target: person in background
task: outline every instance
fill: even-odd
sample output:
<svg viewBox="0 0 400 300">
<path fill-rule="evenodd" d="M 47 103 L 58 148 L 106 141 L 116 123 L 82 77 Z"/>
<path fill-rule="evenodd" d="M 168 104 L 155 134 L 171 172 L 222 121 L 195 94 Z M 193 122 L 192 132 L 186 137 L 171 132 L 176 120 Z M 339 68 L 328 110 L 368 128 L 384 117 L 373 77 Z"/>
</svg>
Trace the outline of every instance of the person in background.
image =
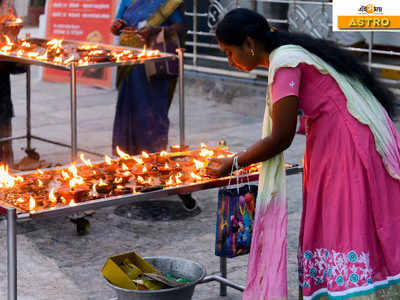
<svg viewBox="0 0 400 300">
<path fill-rule="evenodd" d="M 13 106 L 11 98 L 11 89 L 10 74 L 17 74 L 22 73 L 26 71 L 26 67 L 24 65 L 10 62 L 0 62 L 0 138 L 7 138 L 12 136 L 12 118 L 14 114 Z M 12 168 L 14 161 L 13 157 L 12 141 L 7 141 L 5 142 L 0 142 L 0 163 L 9 165 Z M 7 1 L 3 0 L 0 0 L 0 16 L 4 16 L 4 20 L 10 13 L 9 7 L 7 5 Z M 18 35 L 18 31 L 13 30 L 12 34 Z"/>
<path fill-rule="evenodd" d="M 291 145 L 296 131 L 297 116 L 300 112 L 306 119 L 306 149 L 304 159 L 303 205 L 298 247 L 298 262 L 300 293 L 301 299 L 400 299 L 400 240 L 397 236 L 400 231 L 400 140 L 392 120 L 396 115 L 396 100 L 392 93 L 376 79 L 366 66 L 351 54 L 328 41 L 304 34 L 273 30 L 262 15 L 247 9 L 234 9 L 217 25 L 216 35 L 219 45 L 228 58 L 230 65 L 244 71 L 249 72 L 258 66 L 268 68 L 268 80 L 267 99 L 262 138 L 235 157 L 212 161 L 208 167 L 210 176 L 223 176 L 229 173 L 235 160 L 241 168 L 262 161 L 251 248 L 247 276 L 247 285 L 243 295 L 243 300 L 268 299 L 287 299 L 286 254 L 287 206 L 284 162 L 282 152 Z"/>
<path fill-rule="evenodd" d="M 23 65 L 19 65 L 15 63 L 4 62 L 0 62 L 0 138 L 6 138 L 12 136 L 12 117 L 14 117 L 13 105 L 11 99 L 11 91 L 10 74 L 15 74 L 22 73 L 26 71 L 26 69 Z M 0 142 L 0 162 L 7 165 L 12 166 L 14 162 L 13 158 L 12 141 L 7 141 L 3 142 Z"/>
<path fill-rule="evenodd" d="M 132 155 L 140 153 L 141 151 L 156 152 L 166 149 L 168 144 L 168 134 L 169 126 L 168 111 L 176 81 L 171 81 L 167 79 L 152 79 L 147 76 L 145 66 L 141 64 L 134 67 L 127 72 L 121 72 L 118 79 L 119 83 L 119 92 L 113 131 L 113 152 L 118 145 L 123 151 Z M 128 28 L 136 32 L 147 45 L 152 45 L 163 27 L 167 37 L 178 34 L 182 36 L 184 29 L 183 15 L 181 7 L 169 12 L 161 26 L 156 27 L 145 25 L 147 20 L 159 11 L 160 7 L 172 0 L 155 0 L 151 1 L 143 0 L 122 0 L 111 30 L 115 35 L 121 34 L 122 30 Z M 138 47 L 137 41 L 127 42 L 122 35 L 121 45 Z"/>
</svg>

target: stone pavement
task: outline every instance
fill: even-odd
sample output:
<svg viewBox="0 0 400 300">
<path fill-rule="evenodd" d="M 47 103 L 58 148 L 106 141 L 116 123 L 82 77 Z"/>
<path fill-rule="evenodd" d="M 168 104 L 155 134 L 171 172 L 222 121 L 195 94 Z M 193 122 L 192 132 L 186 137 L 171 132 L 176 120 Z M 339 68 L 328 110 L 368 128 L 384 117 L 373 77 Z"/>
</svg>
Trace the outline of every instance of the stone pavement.
<svg viewBox="0 0 400 300">
<path fill-rule="evenodd" d="M 154 222 L 128 219 L 114 214 L 115 207 L 99 209 L 89 219 L 91 223 L 90 233 L 85 236 L 77 236 L 74 225 L 66 218 L 51 219 L 37 222 L 18 223 L 18 289 L 19 299 L 26 300 L 36 299 L 83 300 L 108 300 L 115 297 L 113 290 L 106 285 L 100 272 L 108 256 L 133 250 L 144 256 L 166 255 L 191 259 L 206 265 L 208 274 L 219 274 L 219 259 L 214 254 L 217 189 L 194 193 L 203 212 L 187 220 L 163 222 Z M 233 151 L 240 151 L 260 137 L 265 88 L 252 85 L 201 77 L 187 74 L 185 83 L 186 107 L 186 135 L 188 143 L 195 149 L 202 141 L 214 146 L 220 139 L 225 139 Z M 117 91 L 80 86 L 78 92 L 79 146 L 99 152 L 111 154 L 112 127 Z M 68 143 L 70 138 L 69 123 L 69 85 L 41 82 L 39 68 L 32 67 L 32 121 L 34 134 Z M 301 175 L 288 176 L 289 223 L 288 228 L 288 273 L 289 299 L 297 299 L 297 241 L 301 212 Z M 13 76 L 12 89 L 16 116 L 13 121 L 14 135 L 25 135 L 25 75 Z M 194 300 L 238 300 L 242 298 L 239 292 L 228 288 L 228 297 L 219 297 L 218 283 L 207 283 L 196 287 Z M 40 152 L 42 159 L 55 163 L 68 163 L 70 156 L 68 149 L 36 141 L 32 144 Z M 0 244 L 3 248 L 0 252 L 0 299 L 6 299 L 7 292 L 6 261 L 6 221 L 0 218 Z M 242 256 L 228 261 L 228 278 L 245 286 L 247 256 Z M 304 137 L 296 136 L 292 145 L 286 152 L 286 162 L 300 162 L 304 151 Z M 170 144 L 176 144 L 179 140 L 178 117 L 178 102 L 176 97 L 170 110 Z M 22 158 L 24 154 L 19 148 L 26 146 L 23 141 L 14 141 L 15 160 Z M 171 197 L 178 207 L 182 205 L 178 199 Z"/>
<path fill-rule="evenodd" d="M 216 200 L 217 189 L 194 193 L 202 210 L 199 215 L 182 221 L 156 222 L 134 220 L 118 216 L 114 212 L 114 207 L 99 209 L 89 219 L 91 223 L 90 235 L 77 237 L 74 226 L 66 217 L 18 224 L 18 289 L 19 299 L 94 299 L 105 300 L 115 297 L 114 292 L 105 283 L 100 272 L 108 256 L 133 250 L 144 256 L 156 256 L 163 255 L 187 258 L 203 263 L 206 267 L 208 274 L 217 274 L 219 270 L 219 259 L 214 255 Z M 222 137 L 234 151 L 239 151 L 258 139 L 261 133 L 261 121 L 264 108 L 264 87 L 243 86 L 239 84 L 206 79 L 188 74 L 186 78 L 186 136 L 188 142 L 193 148 L 204 142 L 214 146 Z M 112 125 L 117 94 L 115 90 L 108 90 L 79 86 L 78 101 L 79 146 L 99 152 L 111 154 Z M 40 80 L 40 68 L 32 67 L 32 114 L 33 134 L 69 143 L 69 86 L 65 84 L 48 83 Z M 290 299 L 297 299 L 296 265 L 297 239 L 301 210 L 301 175 L 288 176 L 289 214 L 288 257 L 288 270 Z M 25 75 L 13 76 L 12 90 L 16 116 L 13 121 L 14 135 L 25 134 Z M 68 163 L 70 154 L 68 149 L 34 140 L 33 145 L 48 162 Z M 219 297 L 218 283 L 207 283 L 196 287 L 194 300 L 228 299 L 241 299 L 240 293 L 228 288 L 228 297 Z M 6 299 L 6 220 L 1 220 L 0 225 L 0 244 L 4 247 L 0 254 L 0 299 Z M 228 260 L 228 278 L 245 286 L 247 256 Z M 178 100 L 176 96 L 170 111 L 170 144 L 178 144 Z M 304 137 L 298 135 L 286 155 L 288 162 L 301 162 L 304 148 Z M 20 148 L 26 146 L 24 141 L 15 141 L 14 146 L 16 161 L 24 155 Z M 171 197 L 178 205 L 182 205 L 178 199 Z"/>
</svg>

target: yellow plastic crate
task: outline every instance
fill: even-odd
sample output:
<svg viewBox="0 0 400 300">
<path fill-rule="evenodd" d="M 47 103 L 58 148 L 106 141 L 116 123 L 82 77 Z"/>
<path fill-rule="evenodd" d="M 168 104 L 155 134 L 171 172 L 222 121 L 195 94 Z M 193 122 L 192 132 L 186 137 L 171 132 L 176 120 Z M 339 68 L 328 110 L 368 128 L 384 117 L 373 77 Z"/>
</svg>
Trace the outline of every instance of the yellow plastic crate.
<svg viewBox="0 0 400 300">
<path fill-rule="evenodd" d="M 135 252 L 127 252 L 129 253 L 119 254 L 108 258 L 102 270 L 103 276 L 111 283 L 116 286 L 126 289 L 137 290 L 137 285 L 131 281 L 138 278 L 140 274 L 145 273 L 152 273 L 161 274 L 154 267 Z M 128 258 L 134 266 L 128 275 L 124 270 L 124 260 Z"/>
</svg>

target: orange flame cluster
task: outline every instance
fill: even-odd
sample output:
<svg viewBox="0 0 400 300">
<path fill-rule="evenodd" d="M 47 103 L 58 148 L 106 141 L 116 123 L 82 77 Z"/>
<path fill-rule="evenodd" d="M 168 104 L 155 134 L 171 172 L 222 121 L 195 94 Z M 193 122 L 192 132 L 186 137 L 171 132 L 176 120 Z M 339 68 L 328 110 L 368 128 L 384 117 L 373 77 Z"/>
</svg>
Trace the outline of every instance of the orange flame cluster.
<svg viewBox="0 0 400 300">
<path fill-rule="evenodd" d="M 23 182 L 23 178 L 20 176 L 14 177 L 9 174 L 8 166 L 6 165 L 0 165 L 0 188 L 12 188 L 18 182 Z"/>
<path fill-rule="evenodd" d="M 160 50 L 147 50 L 146 46 L 141 50 L 120 49 L 116 48 L 110 49 L 104 48 L 97 44 L 76 44 L 76 47 L 64 48 L 63 44 L 64 40 L 55 38 L 47 42 L 45 46 L 36 44 L 25 40 L 19 40 L 14 43 L 7 35 L 4 35 L 5 42 L 0 45 L 0 53 L 6 55 L 14 55 L 20 57 L 25 57 L 36 60 L 49 62 L 61 65 L 68 65 L 73 62 L 76 62 L 78 66 L 85 66 L 96 63 L 96 61 L 114 61 L 118 63 L 123 61 L 127 61 L 137 59 L 141 59 L 152 58 L 161 56 Z M 82 55 L 78 50 L 86 52 Z M 96 57 L 101 57 L 101 60 L 96 60 Z"/>
<path fill-rule="evenodd" d="M 109 156 L 104 156 L 104 162 L 95 164 L 82 153 L 79 156 L 82 164 L 77 166 L 75 162 L 66 167 L 53 172 L 50 177 L 47 171 L 37 170 L 34 174 L 30 174 L 28 179 L 24 184 L 24 177 L 10 175 L 7 165 L 0 165 L 0 189 L 16 189 L 20 191 L 26 191 L 31 188 L 36 192 L 20 197 L 19 191 L 17 196 L 8 202 L 32 212 L 45 208 L 54 209 L 59 204 L 74 206 L 83 199 L 95 199 L 99 196 L 115 192 L 117 189 L 124 193 L 124 189 L 130 189 L 134 193 L 151 186 L 161 186 L 161 188 L 168 188 L 186 184 L 191 184 L 207 180 L 205 169 L 209 160 L 217 156 L 226 157 L 233 154 L 215 149 L 203 144 L 199 150 L 175 152 L 148 153 L 144 151 L 139 155 L 131 156 L 117 147 L 116 151 L 120 159 L 114 159 Z M 56 43 L 51 45 L 56 47 Z"/>
</svg>

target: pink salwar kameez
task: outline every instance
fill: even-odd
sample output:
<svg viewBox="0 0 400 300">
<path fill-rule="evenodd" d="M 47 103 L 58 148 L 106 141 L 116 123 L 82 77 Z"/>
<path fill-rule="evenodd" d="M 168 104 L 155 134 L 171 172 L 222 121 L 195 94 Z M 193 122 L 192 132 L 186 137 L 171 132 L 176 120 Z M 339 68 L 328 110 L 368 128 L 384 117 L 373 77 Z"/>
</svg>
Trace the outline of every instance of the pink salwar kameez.
<svg viewBox="0 0 400 300">
<path fill-rule="evenodd" d="M 321 297 L 332 299 L 347 299 L 365 296 L 367 297 L 384 295 L 382 299 L 400 299 L 400 294 L 395 293 L 400 280 L 400 181 L 389 174 L 376 147 L 373 134 L 368 126 L 361 123 L 349 113 L 346 104 L 346 97 L 333 77 L 328 74 L 321 74 L 315 66 L 301 63 L 295 67 L 285 67 L 277 69 L 271 89 L 272 104 L 289 95 L 296 95 L 299 100 L 299 113 L 306 118 L 306 150 L 304 160 L 304 193 L 302 218 L 300 231 L 298 256 L 299 268 L 299 281 L 304 299 L 316 299 Z M 281 291 L 286 282 L 271 282 L 262 284 L 262 275 L 258 281 L 248 277 L 248 283 L 259 286 L 248 287 L 244 299 L 252 299 L 251 294 L 256 295 L 255 300 L 274 299 L 273 290 Z M 276 212 L 277 219 L 269 221 L 261 218 L 255 221 L 254 233 L 258 236 L 252 240 L 263 242 L 261 236 L 266 229 L 276 232 L 277 239 L 281 239 L 280 234 L 280 226 L 285 226 L 287 215 L 279 209 Z M 263 268 L 267 271 L 268 265 L 263 265 L 263 257 L 270 255 L 267 244 L 272 241 L 264 241 L 264 247 L 252 247 L 257 253 L 250 256 L 249 267 L 250 277 L 254 268 Z M 390 119 L 386 114 L 393 138 L 392 153 L 399 153 L 400 140 Z M 390 164 L 395 169 L 400 165 L 400 161 L 395 154 Z M 265 299 L 258 290 L 263 286 L 270 291 Z M 286 269 L 286 261 L 278 265 Z M 268 208 L 273 210 L 273 199 Z"/>
</svg>

